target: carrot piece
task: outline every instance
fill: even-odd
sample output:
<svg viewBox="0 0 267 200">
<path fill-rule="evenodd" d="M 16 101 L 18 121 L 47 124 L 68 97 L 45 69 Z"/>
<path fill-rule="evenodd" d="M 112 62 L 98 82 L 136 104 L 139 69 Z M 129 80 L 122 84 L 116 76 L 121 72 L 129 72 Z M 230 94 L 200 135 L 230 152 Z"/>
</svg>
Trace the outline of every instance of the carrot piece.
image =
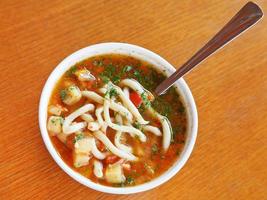
<svg viewBox="0 0 267 200">
<path fill-rule="evenodd" d="M 142 99 L 140 95 L 136 92 L 131 92 L 130 95 L 130 99 L 137 108 L 141 105 L 142 101 Z"/>
</svg>

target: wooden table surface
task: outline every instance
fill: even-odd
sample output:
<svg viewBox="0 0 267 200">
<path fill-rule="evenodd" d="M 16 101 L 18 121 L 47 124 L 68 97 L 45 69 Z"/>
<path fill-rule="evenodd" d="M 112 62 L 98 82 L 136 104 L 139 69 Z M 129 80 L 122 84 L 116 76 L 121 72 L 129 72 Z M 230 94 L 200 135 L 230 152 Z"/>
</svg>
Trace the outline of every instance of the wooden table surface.
<svg viewBox="0 0 267 200">
<path fill-rule="evenodd" d="M 44 146 L 38 126 L 38 105 L 41 92 L 47 78 L 56 65 L 65 57 L 78 49 L 92 44 L 109 41 L 124 42 L 140 45 L 159 54 L 178 67 L 218 31 L 246 2 L 242 0 L 193 0 L 176 1 L 150 0 L 123 1 L 115 0 L 90 1 L 74 0 L 63 1 L 37 0 L 0 0 L 0 7 L 0 123 L 0 200 L 27 199 L 109 199 L 134 199 L 138 200 L 157 199 L 181 199 L 186 200 L 201 199 L 245 199 L 262 200 L 267 199 L 267 35 L 267 22 L 266 18 L 237 39 L 204 62 L 200 66 L 185 77 L 195 98 L 199 114 L 199 128 L 197 141 L 193 152 L 189 160 L 180 172 L 168 182 L 153 190 L 133 195 L 109 195 L 92 190 L 74 181 L 58 167 Z M 257 2 L 267 14 L 267 1 L 259 0 Z"/>
</svg>

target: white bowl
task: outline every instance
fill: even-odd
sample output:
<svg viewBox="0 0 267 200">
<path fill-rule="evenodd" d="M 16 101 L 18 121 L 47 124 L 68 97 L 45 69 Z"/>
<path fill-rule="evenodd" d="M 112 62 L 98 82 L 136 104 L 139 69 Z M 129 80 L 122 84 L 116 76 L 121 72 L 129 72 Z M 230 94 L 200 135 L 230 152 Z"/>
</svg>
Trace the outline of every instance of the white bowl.
<svg viewBox="0 0 267 200">
<path fill-rule="evenodd" d="M 66 58 L 56 67 L 50 75 L 43 89 L 40 100 L 39 109 L 39 124 L 43 140 L 48 150 L 55 161 L 67 174 L 80 183 L 95 190 L 107 193 L 120 194 L 127 194 L 141 192 L 157 187 L 167 181 L 172 177 L 184 166 L 190 155 L 194 146 L 197 134 L 198 120 L 196 106 L 192 95 L 185 81 L 181 77 L 175 84 L 185 105 L 188 121 L 187 135 L 184 148 L 176 162 L 165 173 L 149 182 L 140 185 L 121 188 L 105 186 L 95 183 L 71 169 L 61 158 L 54 147 L 49 137 L 46 126 L 47 122 L 47 108 L 52 91 L 55 85 L 60 78 L 72 65 L 89 57 L 104 54 L 108 54 L 112 53 L 128 55 L 139 58 L 152 64 L 159 70 L 163 72 L 168 76 L 174 72 L 175 68 L 163 58 L 156 54 L 144 48 L 134 45 L 122 43 L 102 43 L 87 47 L 77 51 Z"/>
</svg>

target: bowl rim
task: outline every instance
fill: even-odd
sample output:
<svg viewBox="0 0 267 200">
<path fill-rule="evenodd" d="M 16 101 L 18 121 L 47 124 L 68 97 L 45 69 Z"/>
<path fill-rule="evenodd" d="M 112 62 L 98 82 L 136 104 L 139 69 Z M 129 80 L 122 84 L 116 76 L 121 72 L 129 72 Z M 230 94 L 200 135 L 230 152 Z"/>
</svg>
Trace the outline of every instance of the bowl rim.
<svg viewBox="0 0 267 200">
<path fill-rule="evenodd" d="M 46 147 L 55 162 L 59 165 L 61 169 L 78 182 L 92 189 L 102 192 L 114 194 L 129 194 L 141 192 L 149 190 L 154 188 L 164 183 L 173 177 L 177 173 L 178 173 L 187 161 L 189 157 L 192 152 L 196 139 L 197 135 L 198 123 L 198 119 L 197 110 L 194 99 L 190 90 L 183 78 L 179 79 L 176 83 L 176 85 L 179 84 L 180 89 L 182 89 L 186 99 L 186 111 L 190 110 L 191 118 L 191 136 L 187 141 L 183 149 L 183 153 L 175 162 L 171 168 L 158 177 L 146 183 L 139 185 L 128 187 L 119 188 L 101 185 L 93 182 L 89 179 L 83 176 L 69 167 L 61 158 L 59 154 L 54 147 L 50 138 L 48 132 L 46 128 L 47 116 L 47 107 L 50 97 L 50 95 L 54 87 L 52 83 L 57 81 L 67 69 L 68 69 L 73 65 L 70 65 L 70 61 L 76 60 L 74 64 L 82 60 L 81 55 L 85 55 L 88 51 L 89 53 L 92 49 L 111 48 L 123 48 L 131 50 L 138 51 L 144 53 L 161 62 L 171 73 L 175 71 L 175 68 L 168 62 L 163 58 L 157 54 L 149 50 L 139 46 L 131 44 L 125 43 L 110 42 L 106 43 L 100 43 L 88 46 L 77 51 L 68 56 L 59 63 L 50 74 L 44 86 L 40 97 L 39 108 L 39 125 L 42 137 Z"/>
</svg>

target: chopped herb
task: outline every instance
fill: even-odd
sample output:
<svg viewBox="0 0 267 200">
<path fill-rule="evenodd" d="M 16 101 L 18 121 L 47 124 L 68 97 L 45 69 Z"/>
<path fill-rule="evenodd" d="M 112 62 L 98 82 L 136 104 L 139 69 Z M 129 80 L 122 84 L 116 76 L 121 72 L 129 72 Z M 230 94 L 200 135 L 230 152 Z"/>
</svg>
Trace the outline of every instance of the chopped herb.
<svg viewBox="0 0 267 200">
<path fill-rule="evenodd" d="M 111 80 L 107 77 L 108 76 L 103 75 L 100 75 L 101 80 L 106 84 Z"/>
<path fill-rule="evenodd" d="M 141 114 L 143 114 L 145 112 L 145 108 L 141 103 L 141 105 L 138 109 Z"/>
<path fill-rule="evenodd" d="M 71 76 L 77 71 L 77 67 L 76 66 L 72 66 L 67 72 L 68 77 L 69 76 Z"/>
<path fill-rule="evenodd" d="M 120 82 L 120 77 L 118 76 L 113 76 L 115 77 L 111 77 L 113 78 L 111 79 L 114 84 L 116 84 Z"/>
<path fill-rule="evenodd" d="M 144 91 L 141 95 L 141 97 L 145 106 L 146 107 L 150 107 L 151 105 L 150 101 L 149 101 L 146 93 Z"/>
<path fill-rule="evenodd" d="M 167 117 L 171 114 L 172 109 L 171 109 L 172 107 L 169 102 L 165 101 L 163 97 L 156 97 L 154 101 L 152 102 L 152 106 L 158 109 L 156 110 L 161 114 Z"/>
<path fill-rule="evenodd" d="M 125 73 L 131 71 L 133 67 L 129 65 L 126 65 L 123 69 L 123 73 Z"/>
<path fill-rule="evenodd" d="M 60 91 L 60 97 L 62 101 L 65 100 L 65 99 L 67 95 L 67 93 L 65 89 L 64 89 Z"/>
<path fill-rule="evenodd" d="M 105 98 L 109 98 L 107 99 L 118 96 L 117 90 L 110 84 L 108 84 L 108 88 L 105 94 Z"/>
<path fill-rule="evenodd" d="M 115 88 L 111 88 L 109 92 L 110 94 L 109 93 L 110 97 L 110 98 L 114 96 L 115 98 L 118 94 Z"/>
<path fill-rule="evenodd" d="M 128 185 L 134 185 L 135 183 L 135 181 L 133 177 L 129 176 L 126 177 L 126 182 L 124 182 Z"/>
<path fill-rule="evenodd" d="M 139 81 L 141 79 L 141 75 L 140 71 L 136 70 L 134 71 L 134 75 Z"/>
<path fill-rule="evenodd" d="M 152 155 L 156 155 L 159 151 L 159 149 L 157 145 L 158 144 L 153 144 L 151 148 L 151 151 Z"/>
<path fill-rule="evenodd" d="M 74 144 L 78 141 L 84 138 L 84 135 L 81 133 L 80 133 L 76 135 L 73 141 Z"/>
<path fill-rule="evenodd" d="M 135 122 L 133 125 L 134 127 L 140 130 L 141 128 L 141 124 L 139 122 Z"/>
</svg>

